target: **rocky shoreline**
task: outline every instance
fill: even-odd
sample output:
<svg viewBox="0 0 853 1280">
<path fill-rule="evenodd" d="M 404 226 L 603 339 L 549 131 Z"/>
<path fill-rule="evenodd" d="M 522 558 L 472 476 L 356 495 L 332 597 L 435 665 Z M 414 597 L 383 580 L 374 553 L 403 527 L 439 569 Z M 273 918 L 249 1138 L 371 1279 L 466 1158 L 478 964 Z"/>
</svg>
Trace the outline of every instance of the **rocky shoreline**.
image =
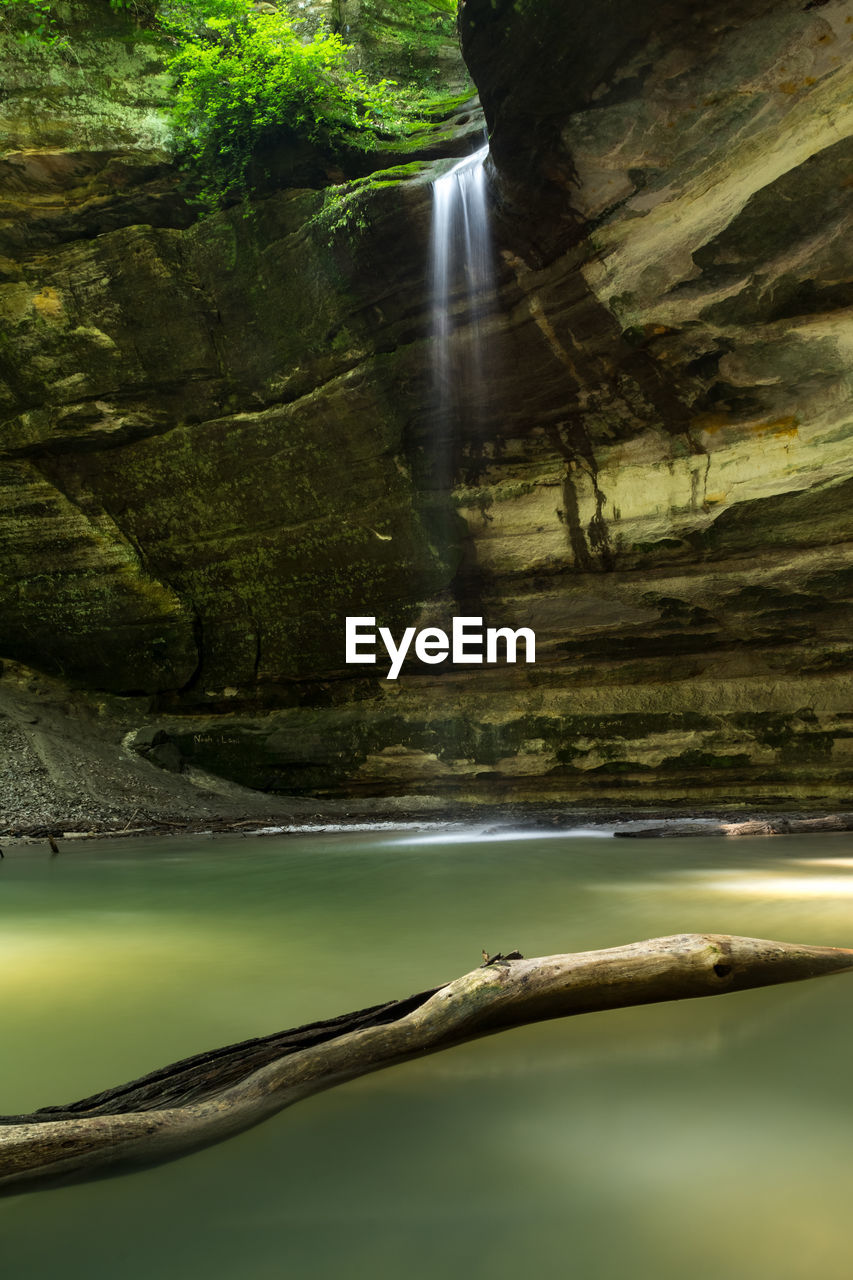
<svg viewBox="0 0 853 1280">
<path fill-rule="evenodd" d="M 775 804 L 664 805 L 659 798 L 647 806 L 603 802 L 598 805 L 512 799 L 477 803 L 450 793 L 343 797 L 277 794 L 250 789 L 190 765 L 176 772 L 155 764 L 132 748 L 130 725 L 147 722 L 145 706 L 137 707 L 133 721 L 128 720 L 126 700 L 119 707 L 72 692 L 60 682 L 7 662 L 0 677 L 0 843 L 191 833 L 277 833 L 353 827 L 376 828 L 382 825 L 475 826 L 484 832 L 567 832 L 587 828 L 621 837 L 734 836 L 853 831 L 853 812 Z"/>
<path fill-rule="evenodd" d="M 19 820 L 2 824 L 0 839 L 6 846 L 47 844 L 55 855 L 62 842 L 157 836 L 238 834 L 253 837 L 412 829 L 427 831 L 439 828 L 447 832 L 478 829 L 483 837 L 554 835 L 576 836 L 588 832 L 597 836 L 639 839 L 745 837 L 843 833 L 853 831 L 853 813 L 811 815 L 763 815 L 747 818 L 704 814 L 624 812 L 525 809 L 515 806 L 484 812 L 478 808 L 424 809 L 415 798 L 400 798 L 398 808 L 360 808 L 358 812 L 301 798 L 287 798 L 292 811 L 286 814 L 271 804 L 266 811 L 247 818 L 214 811 L 205 819 L 196 814 L 162 820 L 137 811 L 123 824 L 113 812 L 94 821 L 28 822 L 24 798 Z"/>
</svg>

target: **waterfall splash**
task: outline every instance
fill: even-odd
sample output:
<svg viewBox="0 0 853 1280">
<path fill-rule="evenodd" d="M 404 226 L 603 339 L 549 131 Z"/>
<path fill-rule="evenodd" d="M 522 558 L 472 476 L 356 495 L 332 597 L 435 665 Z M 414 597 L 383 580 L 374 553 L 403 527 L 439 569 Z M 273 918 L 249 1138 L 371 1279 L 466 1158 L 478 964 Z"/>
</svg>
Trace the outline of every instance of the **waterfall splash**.
<svg viewBox="0 0 853 1280">
<path fill-rule="evenodd" d="M 459 420 L 477 421 L 483 401 L 485 364 L 484 317 L 494 295 L 493 253 L 487 203 L 484 164 L 489 144 L 459 162 L 446 174 L 433 183 L 433 211 L 430 256 L 430 271 L 433 301 L 432 322 L 433 352 L 433 405 L 438 430 L 443 437 Z"/>
</svg>

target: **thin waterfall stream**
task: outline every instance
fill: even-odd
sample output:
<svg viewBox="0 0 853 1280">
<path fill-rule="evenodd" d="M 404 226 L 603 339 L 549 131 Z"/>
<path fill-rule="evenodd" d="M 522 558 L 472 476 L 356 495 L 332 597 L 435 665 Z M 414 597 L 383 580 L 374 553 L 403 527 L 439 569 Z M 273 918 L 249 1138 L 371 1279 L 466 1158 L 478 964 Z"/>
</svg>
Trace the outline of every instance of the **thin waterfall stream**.
<svg viewBox="0 0 853 1280">
<path fill-rule="evenodd" d="M 433 402 L 437 430 L 444 436 L 462 421 L 477 422 L 483 404 L 486 372 L 486 338 L 484 321 L 494 297 L 494 263 L 484 164 L 489 150 L 488 144 L 458 162 L 452 169 L 433 183 L 433 207 L 430 252 L 430 281 L 432 289 L 432 368 Z"/>
</svg>

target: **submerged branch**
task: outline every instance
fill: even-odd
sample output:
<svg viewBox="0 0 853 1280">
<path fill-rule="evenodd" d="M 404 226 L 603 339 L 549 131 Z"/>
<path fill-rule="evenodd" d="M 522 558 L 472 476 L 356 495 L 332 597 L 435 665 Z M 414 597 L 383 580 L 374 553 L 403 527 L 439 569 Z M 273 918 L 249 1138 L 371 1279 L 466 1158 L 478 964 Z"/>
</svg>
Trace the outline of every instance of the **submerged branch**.
<svg viewBox="0 0 853 1280">
<path fill-rule="evenodd" d="M 29 1115 L 0 1117 L 0 1194 L 65 1182 L 91 1178 L 170 1160 L 245 1130 L 300 1099 L 375 1070 L 526 1023 L 625 1006 L 718 994 L 853 969 L 853 949 L 814 947 L 721 935 L 687 934 L 603 950 L 526 959 L 500 956 L 446 985 L 397 1001 L 187 1058 L 124 1085 L 65 1106 L 47 1107 Z"/>
</svg>

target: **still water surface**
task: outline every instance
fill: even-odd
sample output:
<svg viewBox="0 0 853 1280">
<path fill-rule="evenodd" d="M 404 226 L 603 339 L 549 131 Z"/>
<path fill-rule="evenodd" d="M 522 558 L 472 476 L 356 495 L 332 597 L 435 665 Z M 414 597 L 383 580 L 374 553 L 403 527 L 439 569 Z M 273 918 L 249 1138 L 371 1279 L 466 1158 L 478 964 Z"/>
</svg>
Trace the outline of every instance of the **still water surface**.
<svg viewBox="0 0 853 1280">
<path fill-rule="evenodd" d="M 699 1001 L 603 1013 L 515 1031 L 368 1077 L 299 1104 L 250 1133 L 171 1165 L 113 1180 L 0 1200 L 0 1263 L 5 1276 L 30 1280 L 185 1280 L 398 1280 L 563 1280 L 684 1280 L 849 1280 L 853 1255 L 853 974 Z M 7 1114 L 72 1100 L 197 1051 L 421 990 L 477 966 L 482 948 L 536 954 L 613 945 L 666 933 L 709 930 L 841 946 L 853 943 L 853 838 L 845 835 L 728 841 L 716 838 L 635 842 L 589 837 L 474 839 L 387 833 L 105 842 L 76 846 L 52 861 L 41 850 L 11 851 L 0 865 L 0 1109 Z"/>
</svg>

